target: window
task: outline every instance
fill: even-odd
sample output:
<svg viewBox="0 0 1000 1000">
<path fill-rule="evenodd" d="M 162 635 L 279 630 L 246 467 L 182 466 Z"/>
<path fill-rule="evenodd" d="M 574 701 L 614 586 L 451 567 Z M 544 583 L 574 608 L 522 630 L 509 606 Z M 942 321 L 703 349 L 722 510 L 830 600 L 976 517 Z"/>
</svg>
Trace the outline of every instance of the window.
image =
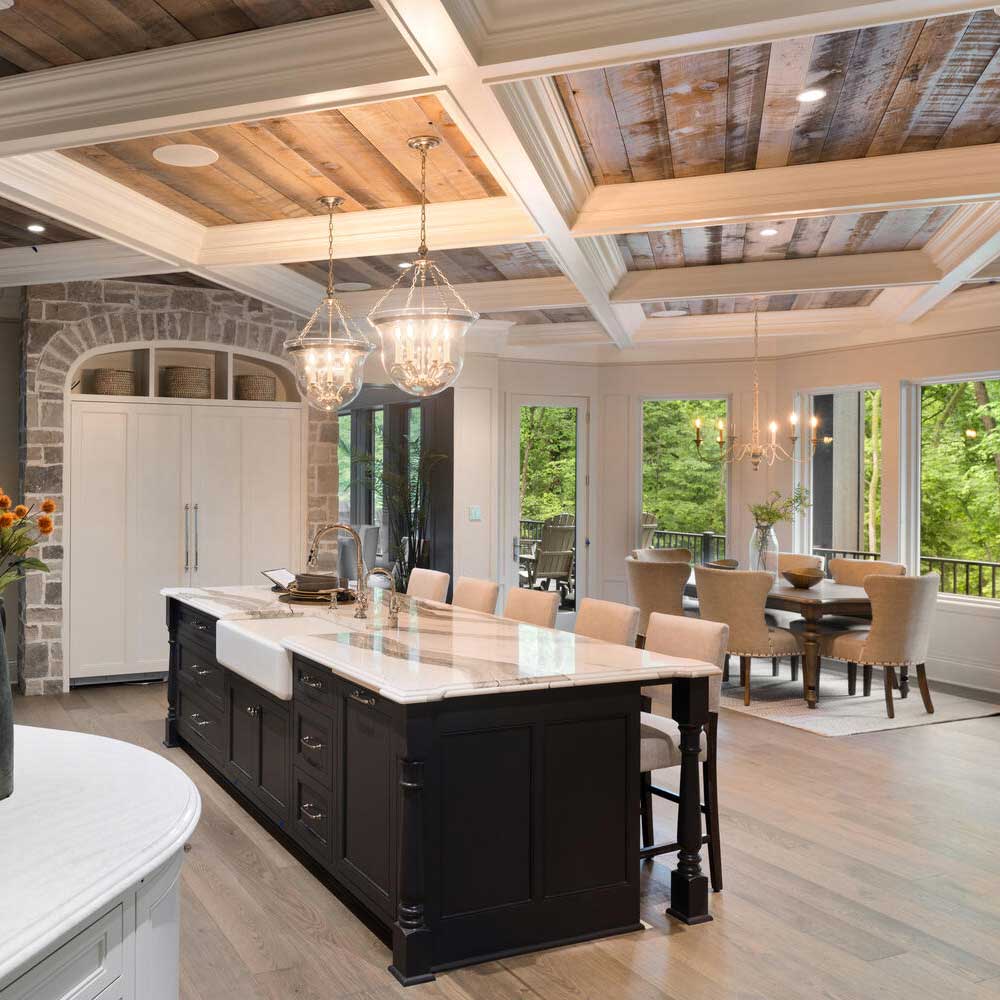
<svg viewBox="0 0 1000 1000">
<path fill-rule="evenodd" d="M 384 493 L 381 472 L 384 466 L 385 456 L 385 414 L 383 409 L 379 408 L 372 412 L 372 472 L 371 481 L 372 503 L 372 524 L 381 525 L 380 538 L 380 547 L 387 530 L 386 513 L 384 509 L 383 497 Z"/>
<path fill-rule="evenodd" d="M 647 400 L 642 405 L 642 511 L 639 546 L 690 548 L 697 562 L 725 557 L 726 509 L 726 468 L 716 441 L 718 421 L 727 422 L 727 404 L 725 399 L 683 399 L 679 400 Z M 695 440 L 695 422 L 699 418 L 701 422 L 703 442 L 699 450 Z"/>
<path fill-rule="evenodd" d="M 351 487 L 352 465 L 352 447 L 351 442 L 352 420 L 351 413 L 338 416 L 338 519 L 342 522 L 350 523 L 351 517 Z"/>
<path fill-rule="evenodd" d="M 878 558 L 881 546 L 882 436 L 882 394 L 880 389 L 851 389 L 812 395 L 812 414 L 818 420 L 816 449 L 812 456 L 811 513 L 813 551 L 818 555 L 857 558 Z"/>
<path fill-rule="evenodd" d="M 920 512 L 921 570 L 940 572 L 942 592 L 991 598 L 1000 598 L 1000 430 L 1000 379 L 985 379 L 922 385 L 920 395 Z"/>
</svg>

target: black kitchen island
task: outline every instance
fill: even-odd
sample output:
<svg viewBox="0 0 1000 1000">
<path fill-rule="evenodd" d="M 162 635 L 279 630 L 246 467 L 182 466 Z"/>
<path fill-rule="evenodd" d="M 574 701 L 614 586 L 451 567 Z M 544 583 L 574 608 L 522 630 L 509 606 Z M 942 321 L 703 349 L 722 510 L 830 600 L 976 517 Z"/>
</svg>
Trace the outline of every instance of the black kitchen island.
<svg viewBox="0 0 1000 1000">
<path fill-rule="evenodd" d="M 355 619 L 351 609 L 306 611 L 291 635 L 275 644 L 281 620 L 253 621 L 248 615 L 272 615 L 273 598 L 262 588 L 221 588 L 215 591 L 166 591 L 170 665 L 166 744 L 184 747 L 292 849 L 364 909 L 392 941 L 392 973 L 405 985 L 427 981 L 439 970 L 525 951 L 639 929 L 639 685 L 672 683 L 674 717 L 680 726 L 683 758 L 677 842 L 682 846 L 671 882 L 670 914 L 693 924 L 707 919 L 708 886 L 700 867 L 701 831 L 698 764 L 700 732 L 708 717 L 708 678 L 718 671 L 710 664 L 659 656 L 429 602 L 405 602 L 397 624 L 387 625 L 383 603 L 376 598 L 366 620 Z M 260 642 L 274 663 L 283 649 L 289 677 L 274 671 L 258 684 L 254 657 L 224 665 L 216 655 L 219 635 Z M 258 611 L 238 605 L 246 600 L 260 602 Z"/>
</svg>

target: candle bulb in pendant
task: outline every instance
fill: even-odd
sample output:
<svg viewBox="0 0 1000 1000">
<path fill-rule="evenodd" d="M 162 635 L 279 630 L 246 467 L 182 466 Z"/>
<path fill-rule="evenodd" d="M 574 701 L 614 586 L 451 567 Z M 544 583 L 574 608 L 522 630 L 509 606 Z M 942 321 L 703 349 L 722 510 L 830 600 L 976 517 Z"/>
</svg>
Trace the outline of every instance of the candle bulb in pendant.
<svg viewBox="0 0 1000 1000">
<path fill-rule="evenodd" d="M 777 423 L 772 420 L 769 425 L 770 437 L 770 443 L 774 446 L 776 439 Z"/>
<path fill-rule="evenodd" d="M 721 418 L 717 423 L 717 442 L 720 447 L 723 447 L 725 442 L 725 423 Z"/>
</svg>

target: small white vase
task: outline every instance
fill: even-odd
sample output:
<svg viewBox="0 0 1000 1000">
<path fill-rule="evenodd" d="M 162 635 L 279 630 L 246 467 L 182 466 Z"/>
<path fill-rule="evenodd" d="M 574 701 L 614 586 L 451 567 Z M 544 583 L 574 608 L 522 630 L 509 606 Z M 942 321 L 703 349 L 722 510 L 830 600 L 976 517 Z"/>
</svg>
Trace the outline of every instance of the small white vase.
<svg viewBox="0 0 1000 1000">
<path fill-rule="evenodd" d="M 756 525 L 750 537 L 748 566 L 749 570 L 768 572 L 777 580 L 779 544 L 774 526 Z"/>
</svg>

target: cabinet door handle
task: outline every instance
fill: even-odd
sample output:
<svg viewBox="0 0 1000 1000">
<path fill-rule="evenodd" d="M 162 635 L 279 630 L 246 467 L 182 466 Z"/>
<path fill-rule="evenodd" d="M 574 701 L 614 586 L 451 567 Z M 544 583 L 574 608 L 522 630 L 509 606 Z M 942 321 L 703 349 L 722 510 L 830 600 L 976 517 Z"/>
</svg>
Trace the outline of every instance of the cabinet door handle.
<svg viewBox="0 0 1000 1000">
<path fill-rule="evenodd" d="M 320 810 L 312 803 L 307 802 L 300 805 L 300 812 L 309 819 L 314 821 L 318 821 L 323 819 L 325 815 L 323 811 Z"/>
<path fill-rule="evenodd" d="M 324 687 L 322 681 L 312 678 L 305 674 L 301 673 L 299 675 L 299 679 L 301 683 L 310 688 L 316 690 L 320 690 Z"/>
<path fill-rule="evenodd" d="M 193 627 L 197 630 L 201 632 L 206 632 L 210 630 L 210 626 L 204 623 L 200 622 L 194 622 Z"/>
<path fill-rule="evenodd" d="M 190 567 L 190 548 L 189 544 L 190 526 L 190 504 L 184 504 L 184 544 L 185 548 L 184 571 L 187 572 Z"/>
<path fill-rule="evenodd" d="M 357 702 L 369 707 L 373 707 L 376 703 L 376 698 L 372 695 L 368 694 L 361 689 L 357 689 L 357 688 L 350 692 L 350 697 Z"/>
<path fill-rule="evenodd" d="M 191 666 L 191 670 L 199 677 L 204 677 L 209 675 L 213 672 L 211 668 L 206 668 L 200 667 L 196 664 Z"/>
<path fill-rule="evenodd" d="M 245 708 L 246 713 L 250 716 L 254 718 L 258 717 L 260 713 L 260 707 L 253 705 L 247 705 Z"/>
<path fill-rule="evenodd" d="M 196 712 L 191 714 L 190 720 L 196 727 L 202 727 L 213 724 L 211 719 L 202 719 L 201 714 Z"/>
<path fill-rule="evenodd" d="M 199 568 L 199 506 L 196 502 L 193 507 L 194 515 L 194 564 L 193 568 L 196 573 Z"/>
<path fill-rule="evenodd" d="M 318 752 L 324 748 L 325 744 L 313 737 L 307 735 L 300 738 L 300 742 L 303 747 L 309 750 Z"/>
</svg>

